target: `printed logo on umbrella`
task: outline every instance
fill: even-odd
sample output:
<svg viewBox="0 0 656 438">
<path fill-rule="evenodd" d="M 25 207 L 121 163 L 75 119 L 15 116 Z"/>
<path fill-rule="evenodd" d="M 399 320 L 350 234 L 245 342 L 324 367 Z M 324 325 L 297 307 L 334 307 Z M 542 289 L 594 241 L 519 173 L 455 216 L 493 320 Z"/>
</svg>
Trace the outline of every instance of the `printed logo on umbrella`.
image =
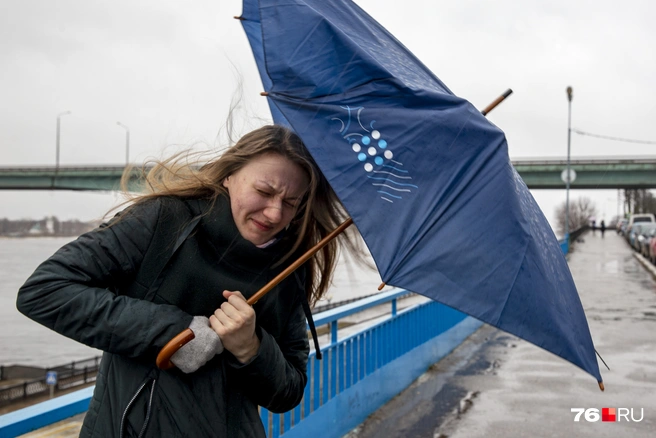
<svg viewBox="0 0 656 438">
<path fill-rule="evenodd" d="M 401 200 L 404 194 L 408 194 L 419 186 L 411 183 L 412 179 L 408 170 L 403 169 L 403 164 L 396 160 L 388 142 L 384 137 L 382 132 L 374 127 L 375 120 L 369 121 L 368 129 L 362 124 L 361 114 L 365 107 L 359 107 L 353 108 L 347 106 L 342 107 L 346 112 L 346 123 L 341 118 L 335 117 L 330 120 L 341 121 L 340 134 L 351 146 L 357 160 L 361 162 L 367 178 L 372 179 L 372 185 L 376 187 L 381 199 L 391 203 L 395 200 Z M 356 131 L 348 132 L 352 127 L 355 127 Z M 352 121 L 357 121 L 357 126 Z"/>
</svg>

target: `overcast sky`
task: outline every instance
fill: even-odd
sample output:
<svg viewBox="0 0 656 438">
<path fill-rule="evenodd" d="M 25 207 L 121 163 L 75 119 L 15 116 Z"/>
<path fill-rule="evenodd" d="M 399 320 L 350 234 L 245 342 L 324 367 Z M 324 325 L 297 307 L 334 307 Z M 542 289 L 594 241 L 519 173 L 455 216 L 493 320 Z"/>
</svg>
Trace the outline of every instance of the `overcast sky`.
<svg viewBox="0 0 656 438">
<path fill-rule="evenodd" d="M 55 165 L 56 115 L 71 110 L 61 118 L 61 164 L 119 164 L 125 161 L 125 131 L 116 121 L 130 127 L 130 159 L 136 163 L 150 157 L 162 157 L 184 147 L 211 148 L 221 145 L 216 136 L 225 121 L 231 99 L 238 94 L 239 82 L 243 83 L 242 132 L 260 125 L 269 116 L 264 97 L 259 96 L 262 87 L 243 29 L 232 17 L 241 13 L 240 0 L 200 0 L 190 1 L 150 0 L 78 1 L 70 0 L 17 0 L 4 2 L 0 20 L 0 148 L 0 166 Z M 656 25 L 656 2 L 645 0 L 548 0 L 425 0 L 361 0 L 356 2 L 390 31 L 458 95 L 482 109 L 509 87 L 515 93 L 487 116 L 507 135 L 511 158 L 565 157 L 567 149 L 567 86 L 573 86 L 572 127 L 593 134 L 656 141 Z M 95 219 L 105 213 L 117 200 L 116 194 L 0 191 L 0 217 L 16 218 L 55 215 L 61 218 Z M 654 145 L 619 142 L 572 134 L 572 157 L 654 155 Z M 590 196 L 607 222 L 617 211 L 617 190 L 571 192 L 571 197 Z M 532 191 L 548 219 L 553 223 L 554 207 L 565 199 L 565 191 Z"/>
</svg>

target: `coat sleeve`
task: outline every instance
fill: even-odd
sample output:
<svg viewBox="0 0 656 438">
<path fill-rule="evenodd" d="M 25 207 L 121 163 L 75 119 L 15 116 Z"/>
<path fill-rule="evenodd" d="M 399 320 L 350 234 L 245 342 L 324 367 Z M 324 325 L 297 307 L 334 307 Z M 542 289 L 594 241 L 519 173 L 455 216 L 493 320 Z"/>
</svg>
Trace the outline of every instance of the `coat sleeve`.
<svg viewBox="0 0 656 438">
<path fill-rule="evenodd" d="M 277 340 L 261 327 L 257 328 L 261 343 L 258 353 L 249 363 L 241 365 L 231 354 L 227 353 L 229 365 L 233 368 L 245 393 L 252 401 L 274 413 L 280 413 L 288 411 L 297 406 L 302 400 L 307 379 L 306 370 L 309 352 L 308 340 L 305 317 L 298 293 L 290 317 L 283 336 Z"/>
<path fill-rule="evenodd" d="M 154 200 L 132 207 L 118 220 L 81 236 L 76 240 L 64 246 L 37 268 L 18 292 L 17 307 L 20 312 L 37 322 L 65 336 L 97 349 L 134 358 L 149 355 L 153 358 L 168 341 L 188 326 L 193 317 L 175 306 L 165 305 L 117 294 L 121 287 L 134 280 L 138 269 L 151 242 L 161 216 L 162 201 Z"/>
</svg>

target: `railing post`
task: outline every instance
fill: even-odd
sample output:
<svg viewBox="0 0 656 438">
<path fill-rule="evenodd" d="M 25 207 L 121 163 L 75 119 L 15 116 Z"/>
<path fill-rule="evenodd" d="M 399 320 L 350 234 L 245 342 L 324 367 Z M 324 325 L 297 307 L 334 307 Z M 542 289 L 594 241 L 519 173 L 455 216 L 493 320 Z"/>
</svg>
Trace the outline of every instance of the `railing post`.
<svg viewBox="0 0 656 438">
<path fill-rule="evenodd" d="M 338 322 L 337 320 L 330 322 L 331 326 L 331 345 L 333 345 L 337 343 L 338 339 Z"/>
</svg>

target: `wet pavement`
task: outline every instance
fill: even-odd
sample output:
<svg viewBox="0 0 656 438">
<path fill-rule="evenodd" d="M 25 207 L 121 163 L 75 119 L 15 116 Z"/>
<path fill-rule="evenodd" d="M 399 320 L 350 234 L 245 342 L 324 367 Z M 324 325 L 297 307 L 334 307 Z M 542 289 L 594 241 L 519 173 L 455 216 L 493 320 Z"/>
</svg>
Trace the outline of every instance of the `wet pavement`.
<svg viewBox="0 0 656 438">
<path fill-rule="evenodd" d="M 601 393 L 595 379 L 571 364 L 518 338 L 485 325 L 450 355 L 436 364 L 410 387 L 370 417 L 346 437 L 350 438 L 391 437 L 465 438 L 479 437 L 656 437 L 656 279 L 656 269 L 647 270 L 648 263 L 636 256 L 625 241 L 614 233 L 606 232 L 603 239 L 599 231 L 594 235 L 588 232 L 570 255 L 569 262 L 587 316 L 595 347 L 612 370 L 599 363 L 606 390 Z M 591 409 L 616 408 L 619 415 L 628 412 L 627 416 L 616 417 L 616 422 L 586 421 L 584 413 L 575 423 L 572 408 Z"/>
</svg>

